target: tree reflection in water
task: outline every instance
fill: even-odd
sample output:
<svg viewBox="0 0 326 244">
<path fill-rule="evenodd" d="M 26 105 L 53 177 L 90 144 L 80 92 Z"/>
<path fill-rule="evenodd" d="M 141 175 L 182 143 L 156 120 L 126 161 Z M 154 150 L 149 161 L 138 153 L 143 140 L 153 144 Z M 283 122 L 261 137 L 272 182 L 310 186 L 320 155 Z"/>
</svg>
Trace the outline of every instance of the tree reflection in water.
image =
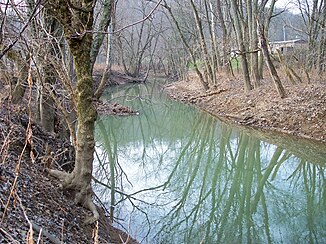
<svg viewBox="0 0 326 244">
<path fill-rule="evenodd" d="M 325 162 L 316 164 L 312 158 L 310 162 L 294 155 L 288 149 L 267 143 L 249 133 L 238 130 L 219 122 L 208 114 L 201 113 L 187 106 L 167 100 L 156 90 L 139 84 L 124 90 L 128 92 L 123 95 L 121 91 L 112 94 L 124 98 L 126 102 L 139 110 L 142 115 L 135 117 L 121 118 L 103 117 L 97 124 L 97 138 L 99 149 L 98 165 L 94 172 L 97 195 L 112 209 L 116 206 L 115 217 L 124 219 L 132 234 L 145 242 L 152 243 L 235 243 L 309 242 L 325 243 L 326 206 L 325 179 Z M 112 192 L 102 185 L 114 188 Z M 128 211 L 133 213 L 128 217 Z"/>
</svg>

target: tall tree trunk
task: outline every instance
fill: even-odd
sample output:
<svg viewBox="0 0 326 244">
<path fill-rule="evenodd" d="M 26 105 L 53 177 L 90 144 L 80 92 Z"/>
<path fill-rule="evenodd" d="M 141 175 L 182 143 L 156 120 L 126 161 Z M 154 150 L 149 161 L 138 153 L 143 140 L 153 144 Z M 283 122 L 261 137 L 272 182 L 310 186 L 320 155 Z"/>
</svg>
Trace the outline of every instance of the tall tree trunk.
<svg viewBox="0 0 326 244">
<path fill-rule="evenodd" d="M 213 83 L 215 84 L 217 83 L 216 78 L 216 74 L 219 68 L 220 53 L 217 45 L 216 28 L 216 20 L 215 16 L 213 12 L 213 6 L 210 0 L 209 1 L 205 0 L 204 3 L 205 7 L 206 17 L 208 19 L 209 31 L 210 35 L 212 52 L 211 57 L 211 63 L 213 75 Z"/>
<path fill-rule="evenodd" d="M 209 58 L 208 48 L 207 47 L 204 34 L 202 25 L 197 8 L 196 7 L 193 0 L 190 0 L 190 1 L 193 11 L 196 23 L 197 30 L 199 34 L 200 40 L 200 44 L 202 52 L 204 57 L 205 69 L 207 73 L 208 79 L 209 77 L 208 83 L 214 83 L 214 72 L 211 65 Z"/>
<path fill-rule="evenodd" d="M 39 111 L 40 121 L 42 126 L 45 131 L 52 133 L 54 133 L 55 122 L 55 118 L 54 101 L 47 90 L 41 85 L 40 88 L 40 96 Z M 47 66 L 43 68 L 45 78 L 44 79 L 44 85 L 54 85 L 56 80 L 52 65 L 45 65 Z"/>
<path fill-rule="evenodd" d="M 235 0 L 231 0 L 231 6 L 233 17 L 235 30 L 237 38 L 238 47 L 240 52 L 240 61 L 241 63 L 244 80 L 244 85 L 245 91 L 247 91 L 251 90 L 251 85 L 247 59 L 246 55 L 246 51 L 244 41 L 243 32 L 240 21 L 238 13 L 238 6 Z"/>
<path fill-rule="evenodd" d="M 179 34 L 183 44 L 186 48 L 187 51 L 191 57 L 194 67 L 195 71 L 199 78 L 200 82 L 205 90 L 207 90 L 209 89 L 209 85 L 207 81 L 205 79 L 196 62 L 196 59 L 194 53 L 192 49 L 185 38 L 185 37 L 183 34 L 180 26 L 172 11 L 171 7 L 167 5 L 166 1 L 164 1 L 164 3 L 163 7 L 166 8 L 170 15 L 176 27 L 178 34 Z"/>
<path fill-rule="evenodd" d="M 265 27 L 264 30 L 264 37 L 268 39 L 268 32 L 270 24 L 274 11 L 276 0 L 271 0 L 269 4 L 270 4 L 267 12 L 265 16 L 266 3 L 267 5 L 268 1 L 262 1 L 259 6 L 259 17 L 258 15 L 256 20 L 255 18 L 256 26 L 256 31 L 257 29 L 257 19 L 264 19 L 263 26 Z M 259 73 L 258 71 L 259 77 L 259 79 L 263 79 L 264 60 L 264 56 L 260 51 L 260 54 L 258 58 L 258 67 Z"/>
<path fill-rule="evenodd" d="M 53 133 L 55 124 L 55 116 L 54 101 L 47 89 L 52 89 L 51 86 L 55 84 L 56 80 L 55 69 L 50 59 L 57 58 L 60 52 L 56 49 L 56 41 L 53 39 L 57 36 L 60 29 L 59 23 L 57 21 L 48 11 L 44 11 L 44 25 L 48 34 L 45 37 L 46 42 L 44 47 L 46 51 L 45 58 L 40 62 L 44 63 L 43 70 L 44 78 L 40 85 L 40 93 L 39 114 L 42 127 L 45 131 Z"/>
<path fill-rule="evenodd" d="M 248 21 L 250 40 L 250 48 L 252 52 L 250 56 L 251 60 L 251 73 L 253 77 L 254 81 L 254 88 L 258 88 L 260 85 L 259 65 L 258 54 L 258 40 L 256 19 L 258 16 L 258 4 L 257 0 L 251 1 L 248 0 L 248 5 L 250 5 L 251 13 L 248 17 Z"/>
<path fill-rule="evenodd" d="M 100 22 L 98 28 L 98 30 L 94 36 L 94 39 L 92 43 L 91 56 L 91 69 L 93 70 L 94 65 L 105 36 L 105 32 L 107 31 L 110 24 L 111 20 L 112 9 L 114 8 L 114 1 L 112 0 L 105 0 L 100 4 L 104 7 L 101 10 Z"/>
<path fill-rule="evenodd" d="M 266 39 L 263 33 L 264 33 L 262 26 L 257 25 L 259 26 L 258 31 L 259 29 L 259 34 L 260 42 L 263 53 L 266 60 L 266 63 L 271 75 L 278 93 L 281 98 L 285 98 L 286 97 L 286 93 L 284 88 L 279 77 L 274 65 L 273 65 L 269 52 Z"/>
<path fill-rule="evenodd" d="M 106 66 L 104 72 L 103 72 L 101 80 L 96 90 L 94 95 L 96 99 L 99 99 L 103 92 L 108 81 L 111 85 L 113 83 L 109 80 L 112 66 L 112 53 L 113 37 L 113 33 L 115 29 L 115 14 L 116 10 L 115 6 L 114 1 L 111 1 L 110 8 L 111 6 L 111 14 L 110 16 L 111 20 L 107 28 L 108 33 L 107 36 L 107 40 L 106 61 Z M 94 44 L 92 49 L 93 51 L 94 49 Z M 91 53 L 91 57 L 92 59 L 92 55 Z M 94 68 L 94 63 L 93 66 Z"/>
<path fill-rule="evenodd" d="M 94 1 L 88 0 L 70 2 L 62 0 L 49 0 L 46 6 L 60 21 L 64 28 L 65 36 L 74 59 L 75 68 L 77 77 L 76 105 L 77 115 L 76 157 L 74 170 L 70 174 L 58 171 L 51 170 L 50 174 L 64 180 L 63 187 L 66 189 L 72 189 L 75 193 L 75 202 L 89 208 L 93 212 L 93 217 L 86 220 L 86 224 L 96 221 L 99 216 L 95 206 L 92 201 L 92 193 L 91 184 L 93 165 L 93 156 L 95 148 L 94 133 L 94 125 L 97 115 L 96 110 L 92 102 L 94 94 L 93 87 L 91 56 L 93 19 Z"/>
<path fill-rule="evenodd" d="M 319 49 L 318 54 L 319 52 L 318 59 L 318 69 L 319 73 L 325 72 L 326 70 L 326 34 L 325 30 L 326 22 L 326 7 L 324 2 L 324 4 L 323 11 L 320 22 L 320 25 L 324 27 L 320 34 L 321 35 L 319 45 Z"/>
<path fill-rule="evenodd" d="M 222 47 L 223 55 L 222 53 L 223 58 L 222 62 L 222 66 L 226 69 L 227 73 L 231 73 L 231 69 L 229 63 L 230 45 L 230 44 L 228 41 L 228 32 L 223 14 L 222 8 L 221 5 L 221 0 L 217 0 L 216 2 L 217 14 L 219 20 L 219 24 L 222 30 Z"/>
</svg>

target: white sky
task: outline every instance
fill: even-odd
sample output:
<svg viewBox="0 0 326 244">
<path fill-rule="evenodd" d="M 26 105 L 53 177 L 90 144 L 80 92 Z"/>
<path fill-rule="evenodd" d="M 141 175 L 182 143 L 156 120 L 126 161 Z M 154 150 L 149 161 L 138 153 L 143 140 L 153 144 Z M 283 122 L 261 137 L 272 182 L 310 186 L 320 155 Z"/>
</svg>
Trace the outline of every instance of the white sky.
<svg viewBox="0 0 326 244">
<path fill-rule="evenodd" d="M 285 8 L 285 7 L 293 13 L 298 14 L 299 12 L 297 5 L 298 5 L 297 2 L 299 0 L 277 0 L 275 6 L 278 8 Z M 310 2 L 309 0 L 306 2 Z"/>
</svg>

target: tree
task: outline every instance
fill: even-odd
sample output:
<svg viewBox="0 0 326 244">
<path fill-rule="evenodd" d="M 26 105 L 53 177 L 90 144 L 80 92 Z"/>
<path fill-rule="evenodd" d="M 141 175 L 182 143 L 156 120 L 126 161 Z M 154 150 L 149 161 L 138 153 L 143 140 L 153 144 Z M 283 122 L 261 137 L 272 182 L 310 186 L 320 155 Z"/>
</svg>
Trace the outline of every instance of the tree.
<svg viewBox="0 0 326 244">
<path fill-rule="evenodd" d="M 325 27 L 326 21 L 326 10 L 325 1 L 321 0 L 315 0 L 310 4 L 306 1 L 297 0 L 297 2 L 303 20 L 305 24 L 305 26 L 308 36 L 309 53 L 307 56 L 307 65 L 309 69 L 316 68 L 320 72 L 324 72 L 326 69 L 325 61 L 326 49 Z"/>
<path fill-rule="evenodd" d="M 64 34 L 70 50 L 73 56 L 77 78 L 77 89 L 74 95 L 76 99 L 76 109 L 78 122 L 76 140 L 76 156 L 74 169 L 71 173 L 67 173 L 55 170 L 50 170 L 50 174 L 57 177 L 63 181 L 63 188 L 74 192 L 75 199 L 75 203 L 79 203 L 88 208 L 92 211 L 93 217 L 86 220 L 86 223 L 90 223 L 98 219 L 99 215 L 95 206 L 92 200 L 92 193 L 91 184 L 93 164 L 93 157 L 95 144 L 94 139 L 94 123 L 97 117 L 97 113 L 93 103 L 93 99 L 94 95 L 93 86 L 91 55 L 93 23 L 95 0 L 68 1 L 62 0 L 48 0 L 45 6 L 62 25 L 64 30 Z"/>
<path fill-rule="evenodd" d="M 162 6 L 166 9 L 172 20 L 172 22 L 175 26 L 176 30 L 177 31 L 186 50 L 190 56 L 196 73 L 199 78 L 200 82 L 205 90 L 208 90 L 209 88 L 209 83 L 206 78 L 205 80 L 205 75 L 201 72 L 200 68 L 197 64 L 196 56 L 194 51 L 186 37 L 185 33 L 182 30 L 182 28 L 175 15 L 172 11 L 172 7 L 167 4 L 167 1 L 164 0 L 164 5 Z"/>
<path fill-rule="evenodd" d="M 245 41 L 244 34 L 242 34 L 246 31 L 244 29 L 244 25 L 240 18 L 239 13 L 243 11 L 241 9 L 240 11 L 241 5 L 239 6 L 238 2 L 234 0 L 231 0 L 231 8 L 233 16 L 234 27 L 237 39 L 237 42 L 240 54 L 240 60 L 244 79 L 244 83 L 245 91 L 247 91 L 251 90 L 251 85 L 248 62 L 247 57 L 245 45 Z"/>
<path fill-rule="evenodd" d="M 262 26 L 258 23 L 257 25 L 259 29 L 259 33 L 260 43 L 264 56 L 266 60 L 266 63 L 271 75 L 278 93 L 281 98 L 285 98 L 286 96 L 285 90 L 282 84 L 275 67 L 271 59 L 268 48 L 266 39 L 264 35 L 264 31 Z"/>
<path fill-rule="evenodd" d="M 128 76 L 136 78 L 142 76 L 143 66 L 147 66 L 149 68 L 152 61 L 153 52 L 156 48 L 156 46 L 162 32 L 162 28 L 161 23 L 155 20 L 160 18 L 155 18 L 153 12 L 158 6 L 157 2 L 153 9 L 151 1 L 127 1 L 117 6 L 117 12 L 119 12 L 120 20 L 117 20 L 116 50 L 118 50 L 119 59 L 124 71 Z M 132 23 L 126 25 L 125 20 Z M 132 15 L 130 15 L 130 11 L 134 11 Z M 130 26 L 127 28 L 123 27 L 125 26 Z"/>
<path fill-rule="evenodd" d="M 196 23 L 197 31 L 199 34 L 199 36 L 201 51 L 203 55 L 203 61 L 205 65 L 205 71 L 204 73 L 206 77 L 207 83 L 215 83 L 215 72 L 213 69 L 214 65 L 212 66 L 210 61 L 209 58 L 209 54 L 205 38 L 203 30 L 204 30 L 202 26 L 202 22 L 200 18 L 199 13 L 193 0 L 190 0 L 191 6 L 193 10 L 194 16 Z"/>
</svg>

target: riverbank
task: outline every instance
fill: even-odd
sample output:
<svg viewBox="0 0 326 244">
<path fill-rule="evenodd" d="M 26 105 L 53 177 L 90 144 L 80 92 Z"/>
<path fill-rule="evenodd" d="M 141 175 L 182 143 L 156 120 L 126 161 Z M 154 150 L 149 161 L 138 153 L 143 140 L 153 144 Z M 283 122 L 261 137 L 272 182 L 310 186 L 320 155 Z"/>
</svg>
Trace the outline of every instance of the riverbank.
<svg viewBox="0 0 326 244">
<path fill-rule="evenodd" d="M 44 243 L 59 243 L 63 240 L 67 243 L 96 243 L 96 239 L 101 243 L 121 243 L 126 240 L 130 243 L 137 243 L 125 233 L 111 226 L 107 217 L 107 213 L 100 207 L 101 218 L 98 225 L 86 226 L 82 225 L 83 220 L 90 214 L 86 209 L 75 205 L 71 199 L 61 191 L 57 180 L 48 176 L 46 169 L 52 163 L 73 161 L 64 150 L 68 147 L 69 143 L 59 140 L 52 135 L 44 133 L 37 124 L 32 124 L 32 135 L 37 157 L 33 163 L 30 157 L 30 144 L 22 154 L 25 142 L 28 117 L 23 107 L 9 105 L 1 98 L 0 118 L 0 133 L 1 150 L 0 173 L 0 230 L 0 243 L 27 243 L 26 238 L 32 225 L 34 242 L 41 236 Z M 200 86 L 194 79 L 168 84 L 164 90 L 173 98 L 197 106 L 222 119 L 233 123 L 267 131 L 277 131 L 326 143 L 326 85 L 324 80 L 310 84 L 285 85 L 288 97 L 280 100 L 272 84 L 266 80 L 259 89 L 245 93 L 240 79 L 224 79 L 220 81 L 218 86 L 206 92 Z M 98 102 L 99 113 L 108 113 L 118 115 L 128 115 L 138 113 L 130 108 L 115 103 L 109 104 Z M 51 145 L 53 153 L 48 153 L 46 147 L 47 143 Z M 13 188 L 15 180 L 18 184 Z M 39 235 L 41 227 L 43 235 Z"/>
<path fill-rule="evenodd" d="M 96 201 L 100 215 L 98 225 L 82 225 L 83 221 L 91 214 L 87 209 L 76 205 L 70 197 L 69 193 L 65 193 L 60 190 L 60 182 L 54 178 L 49 176 L 47 172 L 48 167 L 68 166 L 73 160 L 73 155 L 69 149 L 70 143 L 51 134 L 45 133 L 37 124 L 30 120 L 24 106 L 10 105 L 2 99 L 0 113 L 0 141 L 1 145 L 0 164 L 0 243 L 31 243 L 35 242 L 50 243 L 138 243 L 126 233 L 112 226 L 107 213 L 100 203 Z M 28 123 L 32 130 L 27 134 Z M 125 110 L 118 110 L 118 115 Z"/>
<path fill-rule="evenodd" d="M 169 84 L 164 89 L 171 98 L 190 104 L 193 104 L 219 118 L 226 121 L 240 125 L 248 126 L 252 128 L 268 131 L 273 131 L 288 134 L 321 142 L 326 144 L 326 81 L 322 80 L 316 81 L 310 84 L 284 85 L 288 96 L 282 100 L 278 95 L 275 88 L 270 80 L 264 80 L 261 87 L 244 93 L 243 85 L 241 79 L 220 77 L 218 84 L 212 90 L 204 91 L 198 81 L 194 78 L 187 81 L 181 81 Z"/>
</svg>

